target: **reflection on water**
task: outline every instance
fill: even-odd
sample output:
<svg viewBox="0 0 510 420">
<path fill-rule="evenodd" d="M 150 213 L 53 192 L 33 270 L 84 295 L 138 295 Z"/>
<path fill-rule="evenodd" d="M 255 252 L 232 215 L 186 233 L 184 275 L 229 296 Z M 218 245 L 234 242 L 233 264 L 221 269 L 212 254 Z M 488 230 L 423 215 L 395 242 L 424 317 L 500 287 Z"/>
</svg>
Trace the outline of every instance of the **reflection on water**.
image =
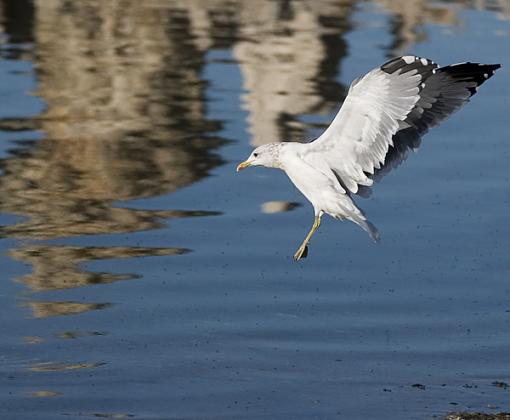
<svg viewBox="0 0 510 420">
<path fill-rule="evenodd" d="M 241 14 L 243 40 L 236 43 L 233 52 L 240 65 L 246 93 L 243 97 L 244 106 L 249 112 L 249 127 L 253 146 L 281 140 L 303 141 L 306 137 L 307 126 L 297 118 L 304 114 L 328 114 L 338 106 L 339 101 L 346 96 L 346 88 L 336 81 L 341 59 L 346 55 L 347 46 L 342 35 L 351 29 L 350 19 L 355 1 L 312 0 L 299 2 L 276 2 L 265 0 L 262 8 L 259 2 L 242 2 Z"/>
<path fill-rule="evenodd" d="M 42 318 L 65 315 L 74 315 L 95 310 L 107 309 L 113 305 L 110 303 L 84 303 L 68 301 L 31 301 L 26 304 L 31 310 L 32 316 L 35 318 Z"/>
<path fill-rule="evenodd" d="M 276 213 L 285 212 L 291 211 L 300 206 L 300 203 L 281 201 L 269 201 L 271 202 L 266 202 L 262 204 L 261 209 L 262 212 L 268 214 Z"/>
<path fill-rule="evenodd" d="M 102 336 L 108 334 L 104 332 L 92 331 L 93 332 L 82 331 L 66 331 L 64 332 L 58 333 L 55 335 L 57 338 L 66 339 L 74 339 L 91 336 Z"/>
<path fill-rule="evenodd" d="M 343 36 L 353 28 L 352 15 L 358 2 L 354 0 L 319 0 L 285 1 L 260 0 L 256 2 L 217 0 L 181 0 L 173 2 L 190 17 L 191 31 L 196 38 L 196 44 L 202 47 L 211 47 L 220 43 L 221 47 L 230 46 L 243 76 L 243 86 L 246 92 L 243 96 L 243 106 L 248 112 L 248 121 L 252 145 L 259 145 L 276 141 L 302 141 L 307 139 L 307 131 L 315 125 L 301 121 L 300 116 L 308 114 L 329 114 L 337 109 L 347 92 L 345 87 L 335 79 L 348 49 Z M 393 56 L 404 52 L 413 44 L 426 41 L 427 35 L 424 24 L 460 25 L 458 12 L 465 7 L 496 11 L 504 18 L 510 18 L 510 7 L 507 0 L 489 1 L 458 0 L 453 2 L 432 2 L 425 0 L 376 0 L 379 6 L 391 13 L 393 42 L 388 47 L 388 55 Z"/>
<path fill-rule="evenodd" d="M 28 344 L 39 344 L 45 341 L 44 340 L 42 337 L 34 336 L 27 336 L 23 337 L 24 342 Z"/>
<path fill-rule="evenodd" d="M 425 26 L 425 24 L 431 23 L 439 25 L 460 26 L 462 22 L 458 16 L 458 12 L 464 8 L 474 8 L 480 10 L 490 10 L 496 12 L 504 19 L 510 19 L 510 2 L 507 0 L 459 0 L 452 2 L 433 2 L 426 0 L 377 0 L 378 4 L 391 13 L 392 27 L 394 34 L 393 41 L 388 50 L 390 56 L 400 55 L 406 52 L 414 44 L 426 41 L 428 36 Z"/>
<path fill-rule="evenodd" d="M 0 237 L 19 240 L 6 254 L 30 267 L 29 272 L 16 278 L 31 293 L 23 293 L 23 305 L 31 312 L 33 325 L 46 322 L 43 318 L 74 315 L 113 307 L 111 295 L 88 301 L 87 296 L 63 296 L 75 288 L 106 284 L 145 277 L 143 272 L 94 272 L 86 267 L 92 261 L 111 262 L 118 259 L 175 256 L 177 260 L 189 251 L 183 247 L 141 247 L 131 241 L 120 246 L 105 246 L 97 235 L 110 235 L 122 241 L 123 234 L 164 228 L 170 219 L 221 215 L 211 211 L 143 208 L 143 201 L 130 208 L 129 200 L 166 196 L 204 179 L 225 162 L 218 153 L 227 140 L 221 137 L 224 122 L 210 117 L 206 73 L 209 51 L 217 49 L 228 50 L 241 76 L 241 104 L 247 113 L 247 127 L 252 145 L 288 140 L 303 141 L 323 125 L 323 116 L 334 113 L 348 90 L 338 79 L 348 51 L 346 34 L 365 23 L 355 21 L 355 11 L 367 3 L 354 0 L 175 0 L 114 0 L 0 0 L 0 60 L 31 63 L 38 84 L 32 93 L 44 101 L 45 110 L 37 115 L 4 113 L 5 103 L 0 103 L 0 141 L 11 140 L 0 160 L 0 213 L 19 215 L 15 223 L 0 227 Z M 445 1 L 407 0 L 375 0 L 376 9 L 390 18 L 391 42 L 383 47 L 388 55 L 397 55 L 428 39 L 427 23 L 453 27 L 461 25 L 460 12 L 467 8 L 493 11 L 503 19 L 510 19 L 510 3 L 505 0 L 467 0 Z M 39 331 L 24 333 L 24 346 L 40 350 L 56 339 L 62 346 L 85 342 L 88 337 L 105 335 L 110 326 L 65 325 L 45 336 Z M 32 363 L 28 369 L 48 378 L 53 373 L 100 367 L 103 363 L 83 362 L 87 357 L 76 356 L 71 363 L 54 362 Z M 379 179 L 405 159 L 409 151 L 420 146 L 415 138 L 394 149 L 384 168 L 375 175 Z M 265 202 L 260 209 L 265 213 L 292 211 L 299 204 L 286 201 Z M 60 396 L 60 391 L 44 384 L 29 395 L 36 397 Z M 88 234 L 94 246 L 54 244 Z M 108 418 L 127 418 L 131 414 L 100 413 L 66 415 Z"/>
<path fill-rule="evenodd" d="M 12 59 L 26 59 L 32 57 L 31 48 L 25 46 L 33 43 L 33 24 L 34 8 L 33 1 L 29 0 L 8 1 L 4 0 L 0 2 L 0 58 L 4 57 Z"/>
<path fill-rule="evenodd" d="M 426 41 L 428 35 L 424 25 L 430 23 L 445 25 L 459 25 L 460 21 L 457 17 L 457 9 L 451 4 L 436 2 L 432 2 L 425 0 L 379 0 L 378 2 L 383 8 L 391 13 L 391 24 L 394 35 L 393 41 L 388 49 L 389 56 L 400 55 L 404 53 L 414 44 Z"/>
<path fill-rule="evenodd" d="M 32 391 L 30 394 L 30 396 L 38 398 L 43 398 L 56 397 L 62 395 L 62 393 L 48 390 L 40 390 L 36 391 Z"/>
<path fill-rule="evenodd" d="M 22 222 L 0 228 L 0 235 L 37 239 L 64 238 L 69 236 L 142 231 L 166 226 L 161 219 L 211 215 L 215 212 L 142 210 L 116 207 L 113 202 L 169 194 L 204 177 L 223 161 L 214 151 L 225 141 L 213 135 L 222 125 L 206 117 L 205 83 L 201 78 L 205 52 L 194 45 L 185 13 L 174 8 L 135 1 L 112 2 L 88 1 L 72 3 L 54 0 L 34 2 L 35 7 L 23 9 L 26 21 L 35 23 L 23 29 L 11 26 L 21 11 L 12 1 L 3 1 L 4 27 L 12 42 L 34 42 L 37 53 L 34 58 L 38 84 L 36 93 L 47 103 L 44 113 L 31 119 L 11 118 L 0 122 L 4 131 L 41 130 L 45 137 L 38 141 L 19 143 L 1 163 L 3 174 L 0 178 L 0 211 L 27 216 Z M 137 278 L 139 274 L 90 273 L 78 265 L 89 260 L 183 254 L 186 250 L 177 248 L 157 249 L 125 247 L 71 247 L 36 245 L 25 245 L 10 252 L 11 256 L 31 265 L 34 272 L 19 279 L 35 291 L 67 288 Z M 70 302 L 32 302 L 30 306 L 35 317 L 75 313 L 104 308 L 106 304 L 85 304 Z"/>
<path fill-rule="evenodd" d="M 137 274 L 94 273 L 85 271 L 79 264 L 87 261 L 118 258 L 132 258 L 154 256 L 182 255 L 188 250 L 177 248 L 147 248 L 125 247 L 109 247 L 105 248 L 91 247 L 45 246 L 29 246 L 11 251 L 10 255 L 14 258 L 29 264 L 34 268 L 32 273 L 19 279 L 33 291 L 44 291 L 80 287 L 89 285 L 110 283 L 115 281 L 139 278 Z"/>
<path fill-rule="evenodd" d="M 63 371 L 85 369 L 96 368 L 104 365 L 106 363 L 77 363 L 73 364 L 53 363 L 40 363 L 30 367 L 30 370 L 34 372 L 58 372 Z"/>
<path fill-rule="evenodd" d="M 109 419 L 125 419 L 135 417 L 135 416 L 130 414 L 124 413 L 102 413 L 82 414 L 84 413 L 68 414 L 64 413 L 64 415 L 67 415 L 75 417 L 81 417 L 79 416 L 88 417 L 102 418 Z"/>
</svg>

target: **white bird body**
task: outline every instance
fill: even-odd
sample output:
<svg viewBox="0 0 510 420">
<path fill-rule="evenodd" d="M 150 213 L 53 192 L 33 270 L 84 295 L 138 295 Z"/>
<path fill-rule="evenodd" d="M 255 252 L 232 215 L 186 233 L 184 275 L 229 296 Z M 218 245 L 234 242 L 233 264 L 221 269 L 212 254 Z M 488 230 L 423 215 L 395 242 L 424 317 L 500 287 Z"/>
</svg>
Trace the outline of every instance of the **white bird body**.
<svg viewBox="0 0 510 420">
<path fill-rule="evenodd" d="M 360 187 L 369 187 L 392 167 L 396 166 L 406 158 L 408 151 L 418 146 L 420 137 L 430 128 L 438 124 L 467 102 L 481 84 L 493 75 L 500 65 L 488 65 L 473 63 L 462 63 L 441 67 L 430 60 L 414 56 L 404 56 L 391 60 L 352 82 L 347 98 L 332 123 L 320 137 L 309 143 L 271 143 L 256 148 L 247 160 L 238 166 L 238 171 L 249 166 L 265 166 L 284 170 L 292 182 L 313 205 L 315 216 L 313 227 L 294 256 L 296 260 L 306 256 L 308 242 L 320 224 L 321 216 L 325 213 L 337 219 L 350 220 L 362 227 L 375 240 L 380 239 L 377 230 L 367 219 L 351 198 L 351 194 L 360 193 Z"/>
<path fill-rule="evenodd" d="M 292 142 L 274 144 L 273 152 L 277 154 L 276 159 L 279 163 L 279 168 L 285 172 L 291 181 L 306 198 L 312 203 L 316 217 L 321 217 L 324 212 L 339 220 L 350 220 L 359 225 L 369 233 L 374 240 L 378 240 L 378 231 L 366 219 L 362 212 L 348 195 L 322 154 L 313 153 L 312 143 L 305 144 Z"/>
</svg>

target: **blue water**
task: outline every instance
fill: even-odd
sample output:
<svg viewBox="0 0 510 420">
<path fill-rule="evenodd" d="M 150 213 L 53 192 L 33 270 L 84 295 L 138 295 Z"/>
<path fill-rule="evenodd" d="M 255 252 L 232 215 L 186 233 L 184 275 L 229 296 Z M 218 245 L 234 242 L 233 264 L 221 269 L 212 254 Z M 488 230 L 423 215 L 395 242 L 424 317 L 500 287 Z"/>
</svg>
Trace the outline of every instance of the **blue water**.
<svg viewBox="0 0 510 420">
<path fill-rule="evenodd" d="M 510 189 L 507 111 L 510 104 L 510 17 L 502 2 L 490 2 L 476 10 L 462 6 L 463 2 L 406 3 L 337 1 L 297 2 L 149 2 L 85 2 L 69 7 L 64 0 L 24 2 L 1 0 L 0 5 L 0 263 L 3 281 L 0 291 L 0 417 L 8 419 L 111 418 L 171 419 L 432 419 L 457 411 L 496 413 L 510 410 L 510 391 L 494 382 L 510 383 L 510 227 L 508 220 Z M 311 245 L 308 258 L 296 263 L 291 258 L 313 221 L 312 208 L 280 171 L 255 168 L 235 174 L 235 167 L 256 145 L 273 140 L 312 140 L 334 118 L 351 80 L 397 54 L 414 53 L 444 64 L 467 60 L 504 65 L 463 110 L 424 137 L 421 148 L 380 182 L 369 199 L 355 198 L 381 232 L 382 241 L 376 245 L 358 226 L 325 218 Z"/>
</svg>

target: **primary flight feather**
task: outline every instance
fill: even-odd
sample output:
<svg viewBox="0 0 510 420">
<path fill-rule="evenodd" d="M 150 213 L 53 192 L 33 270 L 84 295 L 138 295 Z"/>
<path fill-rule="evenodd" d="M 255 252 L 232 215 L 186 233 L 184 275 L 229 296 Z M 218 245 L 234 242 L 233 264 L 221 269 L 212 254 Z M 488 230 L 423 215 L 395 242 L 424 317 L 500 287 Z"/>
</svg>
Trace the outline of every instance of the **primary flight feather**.
<svg viewBox="0 0 510 420">
<path fill-rule="evenodd" d="M 284 142 L 266 144 L 255 149 L 247 160 L 238 165 L 237 171 L 250 166 L 265 166 L 284 170 L 294 184 L 313 205 L 315 217 L 313 226 L 294 256 L 295 261 L 307 256 L 309 240 L 319 226 L 324 213 L 340 220 L 349 220 L 359 225 L 375 240 L 379 239 L 379 232 L 367 219 L 351 198 L 351 193 L 363 194 L 371 185 L 392 167 L 396 166 L 406 157 L 408 150 L 418 146 L 420 137 L 430 128 L 440 123 L 467 102 L 481 84 L 493 75 L 500 65 L 494 64 L 462 63 L 441 67 L 429 59 L 413 56 L 404 56 L 393 59 L 352 82 L 347 97 L 332 123 L 320 137 L 309 143 Z"/>
</svg>

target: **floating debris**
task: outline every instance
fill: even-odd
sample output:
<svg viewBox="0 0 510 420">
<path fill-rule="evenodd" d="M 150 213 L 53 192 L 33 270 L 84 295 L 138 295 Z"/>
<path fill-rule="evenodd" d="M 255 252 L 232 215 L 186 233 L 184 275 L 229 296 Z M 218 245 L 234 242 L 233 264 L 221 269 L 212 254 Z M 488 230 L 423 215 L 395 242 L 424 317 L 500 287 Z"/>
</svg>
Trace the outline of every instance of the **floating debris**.
<svg viewBox="0 0 510 420">
<path fill-rule="evenodd" d="M 495 381 L 491 383 L 493 384 L 491 385 L 498 387 L 498 388 L 507 389 L 509 385 L 507 383 L 500 381 Z"/>
</svg>

